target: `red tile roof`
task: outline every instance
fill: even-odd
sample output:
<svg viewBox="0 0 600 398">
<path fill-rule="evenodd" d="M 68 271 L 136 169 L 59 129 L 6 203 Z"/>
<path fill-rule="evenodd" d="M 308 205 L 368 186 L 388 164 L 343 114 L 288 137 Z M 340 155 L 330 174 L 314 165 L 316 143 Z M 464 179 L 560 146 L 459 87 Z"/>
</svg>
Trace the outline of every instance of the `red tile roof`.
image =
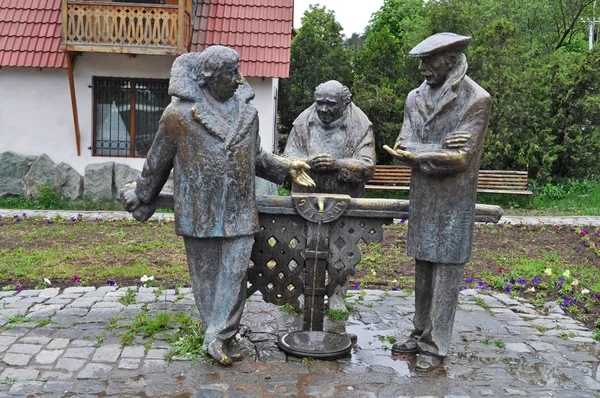
<svg viewBox="0 0 600 398">
<path fill-rule="evenodd" d="M 191 43 L 191 51 L 201 51 L 210 45 L 219 44 L 228 46 L 236 50 L 240 55 L 241 72 L 247 77 L 272 77 L 285 78 L 289 76 L 290 51 L 293 15 L 293 0 L 199 0 L 196 8 Z"/>
<path fill-rule="evenodd" d="M 66 68 L 66 60 L 64 52 L 60 48 L 61 22 L 61 0 L 0 0 L 0 66 L 35 67 L 60 68 Z"/>
</svg>

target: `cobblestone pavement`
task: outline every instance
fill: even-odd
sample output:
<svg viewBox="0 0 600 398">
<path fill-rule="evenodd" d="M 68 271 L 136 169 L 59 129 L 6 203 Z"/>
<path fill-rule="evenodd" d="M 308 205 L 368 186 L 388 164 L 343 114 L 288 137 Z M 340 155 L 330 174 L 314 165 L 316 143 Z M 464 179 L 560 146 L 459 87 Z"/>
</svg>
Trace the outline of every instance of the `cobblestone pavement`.
<svg viewBox="0 0 600 398">
<path fill-rule="evenodd" d="M 152 340 L 138 334 L 131 345 L 122 348 L 121 338 L 138 314 L 146 311 L 149 319 L 163 313 L 196 313 L 190 288 L 160 291 L 156 288 L 108 287 L 79 287 L 0 292 L 0 396 L 87 397 L 285 397 L 446 397 L 526 396 L 531 397 L 598 397 L 600 390 L 597 371 L 599 345 L 591 338 L 592 333 L 579 323 L 562 314 L 560 308 L 550 305 L 546 314 L 537 313 L 530 304 L 515 300 L 506 295 L 469 290 L 461 292 L 455 327 L 453 348 L 442 369 L 424 374 L 413 370 L 414 358 L 410 356 L 394 358 L 390 356 L 390 337 L 401 339 L 408 335 L 414 310 L 414 298 L 411 292 L 355 291 L 348 299 L 354 306 L 348 321 L 333 321 L 326 317 L 325 329 L 355 334 L 359 337 L 350 357 L 333 361 L 305 360 L 288 357 L 276 347 L 276 338 L 281 333 L 301 328 L 301 316 L 287 314 L 256 295 L 248 299 L 240 339 L 245 359 L 228 369 L 200 360 L 192 361 L 181 358 L 166 360 L 170 347 L 161 333 Z M 135 290 L 135 303 L 125 305 L 118 301 L 130 289 Z"/>
</svg>

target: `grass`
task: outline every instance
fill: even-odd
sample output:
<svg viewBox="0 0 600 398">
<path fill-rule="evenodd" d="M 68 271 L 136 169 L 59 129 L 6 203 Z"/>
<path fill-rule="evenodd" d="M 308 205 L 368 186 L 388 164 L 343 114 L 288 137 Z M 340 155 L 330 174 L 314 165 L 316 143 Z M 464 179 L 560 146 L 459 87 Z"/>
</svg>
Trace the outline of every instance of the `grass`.
<svg viewBox="0 0 600 398">
<path fill-rule="evenodd" d="M 124 296 L 120 297 L 118 301 L 122 304 L 125 305 L 131 305 L 136 303 L 136 291 L 132 289 L 128 289 Z"/>
</svg>

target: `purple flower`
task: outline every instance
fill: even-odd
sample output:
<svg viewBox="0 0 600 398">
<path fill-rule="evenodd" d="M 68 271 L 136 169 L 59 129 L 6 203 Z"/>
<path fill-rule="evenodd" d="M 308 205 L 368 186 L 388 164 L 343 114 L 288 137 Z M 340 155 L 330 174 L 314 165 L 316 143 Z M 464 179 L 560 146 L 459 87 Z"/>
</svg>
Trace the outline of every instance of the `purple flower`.
<svg viewBox="0 0 600 398">
<path fill-rule="evenodd" d="M 583 229 L 579 234 L 580 237 L 583 237 L 589 234 L 589 231 L 585 229 Z"/>
<path fill-rule="evenodd" d="M 506 286 L 504 290 L 506 292 L 504 293 L 510 294 L 511 290 L 511 287 L 510 286 Z"/>
<path fill-rule="evenodd" d="M 354 286 L 353 290 L 358 290 L 360 286 L 360 283 L 356 283 Z"/>
<path fill-rule="evenodd" d="M 22 288 L 21 287 L 19 284 L 15 284 L 14 287 L 17 292 L 20 292 Z"/>
<path fill-rule="evenodd" d="M 111 286 L 116 286 L 117 283 L 115 282 L 117 281 L 109 280 L 106 283 L 106 285 Z"/>
<path fill-rule="evenodd" d="M 47 224 L 50 225 L 54 223 L 50 220 L 47 220 Z"/>
<path fill-rule="evenodd" d="M 17 223 L 21 221 L 19 217 L 20 216 L 14 216 L 14 221 L 17 222 Z"/>
<path fill-rule="evenodd" d="M 464 279 L 463 282 L 465 283 L 469 283 L 469 284 L 474 282 L 474 279 L 472 278 L 467 278 L 469 279 Z"/>
<path fill-rule="evenodd" d="M 78 219 L 74 216 L 73 216 L 69 219 L 72 221 L 76 221 Z"/>
<path fill-rule="evenodd" d="M 512 279 L 510 279 L 509 283 L 512 285 L 514 285 L 516 282 L 514 278 Z"/>
<path fill-rule="evenodd" d="M 22 213 L 22 217 L 26 218 L 27 216 L 27 214 L 26 213 Z"/>
<path fill-rule="evenodd" d="M 74 275 L 72 278 L 72 282 L 74 283 L 78 283 L 82 280 L 81 279 L 78 275 Z"/>
<path fill-rule="evenodd" d="M 482 281 L 478 281 L 477 284 L 479 287 L 484 287 L 485 283 Z"/>
<path fill-rule="evenodd" d="M 393 286 L 391 290 L 393 291 L 397 291 L 399 289 L 395 286 Z"/>
<path fill-rule="evenodd" d="M 533 283 L 531 284 L 536 284 L 542 282 L 542 278 L 540 277 L 536 277 L 534 278 L 533 278 L 531 282 Z"/>
<path fill-rule="evenodd" d="M 461 290 L 466 290 L 470 288 L 467 286 L 463 286 L 462 285 Z"/>
<path fill-rule="evenodd" d="M 527 282 L 523 279 L 518 279 L 518 280 L 517 282 L 522 285 L 525 285 Z"/>
<path fill-rule="evenodd" d="M 405 219 L 401 219 L 400 222 L 400 224 L 405 224 L 407 220 Z"/>
</svg>

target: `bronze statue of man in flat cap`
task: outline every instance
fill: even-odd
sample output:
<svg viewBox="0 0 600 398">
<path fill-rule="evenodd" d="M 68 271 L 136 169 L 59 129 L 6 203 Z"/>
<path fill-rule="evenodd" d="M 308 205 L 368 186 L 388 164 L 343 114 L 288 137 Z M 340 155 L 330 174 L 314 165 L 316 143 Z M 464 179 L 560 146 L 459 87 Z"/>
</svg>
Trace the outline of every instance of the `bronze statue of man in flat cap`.
<svg viewBox="0 0 600 398">
<path fill-rule="evenodd" d="M 231 366 L 233 360 L 241 358 L 240 348 L 235 339 L 246 300 L 247 272 L 255 234 L 259 229 L 255 192 L 255 174 L 281 184 L 288 174 L 296 184 L 314 186 L 314 181 L 303 171 L 310 168 L 306 163 L 286 159 L 265 151 L 260 146 L 257 110 L 248 102 L 255 96 L 239 71 L 239 54 L 232 49 L 222 46 L 210 46 L 201 53 L 190 53 L 179 56 L 173 63 L 168 93 L 175 98 L 165 110 L 160 120 L 158 132 L 148 154 L 135 190 L 129 190 L 124 194 L 125 208 L 132 213 L 155 201 L 173 169 L 175 228 L 176 234 L 183 236 L 193 290 L 205 335 L 203 349 L 222 365 Z M 147 213 L 141 220 L 147 219 L 152 213 Z"/>
<path fill-rule="evenodd" d="M 416 258 L 414 330 L 407 342 L 393 344 L 392 354 L 420 353 L 415 367 L 420 370 L 429 370 L 440 366 L 447 355 L 451 341 L 460 283 L 463 277 L 464 265 L 469 260 L 472 242 L 479 164 L 492 106 L 490 95 L 466 75 L 467 63 L 463 50 L 470 44 L 472 38 L 450 33 L 438 33 L 424 40 L 409 52 L 409 56 L 422 59 L 419 68 L 426 81 L 408 94 L 405 107 L 403 125 L 393 149 L 385 146 L 386 150 L 404 164 L 411 166 L 408 242 L 408 255 Z"/>
<path fill-rule="evenodd" d="M 283 156 L 290 159 L 304 161 L 312 167 L 307 173 L 315 180 L 316 187 L 308 187 L 293 183 L 292 192 L 346 194 L 355 198 L 365 197 L 365 183 L 372 178 L 375 171 L 375 143 L 371 123 L 368 118 L 352 101 L 352 95 L 348 88 L 336 80 L 331 80 L 319 85 L 315 91 L 315 103 L 302 112 L 293 123 Z M 344 301 L 349 282 L 342 286 L 338 286 L 332 296 L 328 298 L 329 310 L 347 311 Z"/>
</svg>

